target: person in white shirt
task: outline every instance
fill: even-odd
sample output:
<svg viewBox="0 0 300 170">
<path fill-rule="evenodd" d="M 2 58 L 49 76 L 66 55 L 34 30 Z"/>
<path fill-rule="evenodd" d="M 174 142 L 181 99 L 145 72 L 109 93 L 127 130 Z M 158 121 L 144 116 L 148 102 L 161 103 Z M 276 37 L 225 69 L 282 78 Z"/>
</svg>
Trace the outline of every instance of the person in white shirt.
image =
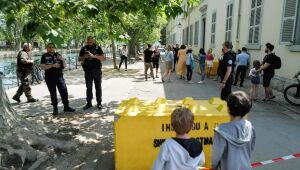
<svg viewBox="0 0 300 170">
<path fill-rule="evenodd" d="M 119 64 L 119 69 L 118 67 L 119 71 L 122 65 L 123 61 L 125 61 L 125 71 L 127 71 L 127 65 L 128 51 L 126 45 L 123 45 L 123 47 L 120 51 L 121 60 Z"/>
</svg>

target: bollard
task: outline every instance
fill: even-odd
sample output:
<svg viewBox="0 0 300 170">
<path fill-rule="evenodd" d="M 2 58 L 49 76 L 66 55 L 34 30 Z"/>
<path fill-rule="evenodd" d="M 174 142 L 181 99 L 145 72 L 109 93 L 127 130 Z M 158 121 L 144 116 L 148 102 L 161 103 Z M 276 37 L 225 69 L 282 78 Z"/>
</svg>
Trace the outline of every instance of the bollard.
<svg viewBox="0 0 300 170">
<path fill-rule="evenodd" d="M 168 138 L 175 137 L 175 133 L 171 125 L 171 114 L 174 109 L 183 106 L 189 108 L 194 114 L 195 118 L 194 123 L 194 127 L 188 135 L 198 140 L 202 143 L 206 159 L 205 167 L 211 167 L 211 150 L 214 132 L 214 128 L 218 125 L 229 121 L 226 102 L 218 98 L 212 98 L 209 100 L 196 100 L 188 97 L 182 100 L 168 100 L 163 98 L 159 98 L 154 101 L 144 101 L 134 98 L 122 101 L 115 113 L 120 117 L 114 124 L 115 138 L 115 163 L 116 161 L 115 170 L 127 170 L 150 169 L 158 154 L 161 144 Z"/>
</svg>

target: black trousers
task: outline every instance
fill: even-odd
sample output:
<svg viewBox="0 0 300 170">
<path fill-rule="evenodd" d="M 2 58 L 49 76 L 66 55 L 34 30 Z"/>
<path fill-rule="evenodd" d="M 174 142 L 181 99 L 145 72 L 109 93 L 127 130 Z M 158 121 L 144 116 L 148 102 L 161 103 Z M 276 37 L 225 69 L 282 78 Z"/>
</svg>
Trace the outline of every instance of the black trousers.
<svg viewBox="0 0 300 170">
<path fill-rule="evenodd" d="M 57 88 L 60 94 L 62 101 L 64 105 L 68 105 L 69 104 L 68 97 L 68 93 L 64 78 L 62 77 L 64 76 L 47 76 L 46 74 L 45 79 L 45 81 L 47 85 L 48 89 L 50 93 L 51 101 L 53 106 L 57 106 L 58 103 L 57 98 L 57 93 L 56 88 Z"/>
<path fill-rule="evenodd" d="M 247 66 L 243 65 L 239 65 L 237 68 L 235 76 L 235 80 L 234 84 L 236 85 L 238 81 L 239 77 L 239 75 L 241 79 L 240 84 L 242 87 L 244 80 L 247 69 Z"/>
<path fill-rule="evenodd" d="M 221 91 L 221 99 L 226 101 L 228 97 L 231 93 L 231 90 L 233 81 L 233 77 L 231 75 L 226 82 L 225 86 Z M 221 83 L 223 81 L 224 77 L 222 77 L 221 79 Z"/>
<path fill-rule="evenodd" d="M 176 65 L 177 62 L 178 64 L 178 58 L 179 60 L 178 56 L 174 56 L 174 62 L 173 71 L 175 71 Z"/>
<path fill-rule="evenodd" d="M 94 69 L 90 70 L 85 70 L 85 74 L 86 90 L 86 97 L 87 95 L 86 101 L 90 104 L 93 98 L 92 87 L 93 89 L 93 81 L 95 85 L 96 95 L 97 104 L 101 104 L 102 100 L 102 89 L 101 85 L 102 73 L 101 69 Z"/>
<path fill-rule="evenodd" d="M 125 62 L 125 69 L 127 69 L 127 57 L 123 55 L 121 56 L 121 60 L 119 64 L 119 69 L 120 69 L 123 62 L 124 60 Z"/>
<path fill-rule="evenodd" d="M 193 69 L 192 71 L 191 65 L 186 65 L 187 71 L 187 80 L 190 81 L 191 81 L 192 77 Z"/>
</svg>

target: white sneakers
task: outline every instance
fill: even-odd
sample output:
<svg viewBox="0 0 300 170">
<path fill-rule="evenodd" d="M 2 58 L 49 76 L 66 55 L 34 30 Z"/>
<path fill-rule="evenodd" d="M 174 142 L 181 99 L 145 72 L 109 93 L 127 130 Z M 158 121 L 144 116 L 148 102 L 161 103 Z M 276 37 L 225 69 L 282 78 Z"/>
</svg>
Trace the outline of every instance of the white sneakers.
<svg viewBox="0 0 300 170">
<path fill-rule="evenodd" d="M 204 81 L 199 81 L 198 84 L 204 84 Z"/>
</svg>

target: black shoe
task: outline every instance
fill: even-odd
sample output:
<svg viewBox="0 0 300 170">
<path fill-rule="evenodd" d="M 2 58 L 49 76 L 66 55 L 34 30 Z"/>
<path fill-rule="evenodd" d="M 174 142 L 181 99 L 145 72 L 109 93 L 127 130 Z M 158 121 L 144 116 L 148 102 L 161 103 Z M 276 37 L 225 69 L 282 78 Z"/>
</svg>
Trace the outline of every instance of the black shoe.
<svg viewBox="0 0 300 170">
<path fill-rule="evenodd" d="M 19 98 L 15 96 L 14 95 L 12 99 L 18 102 L 19 104 L 21 102 L 20 98 Z"/>
<path fill-rule="evenodd" d="M 100 110 L 104 109 L 103 108 L 102 104 L 97 104 L 97 108 Z"/>
<path fill-rule="evenodd" d="M 91 103 L 87 103 L 83 108 L 83 110 L 86 110 L 92 107 L 92 104 Z"/>
<path fill-rule="evenodd" d="M 31 103 L 38 102 L 40 100 L 32 98 L 31 98 L 26 100 L 28 101 L 26 102 Z"/>
<path fill-rule="evenodd" d="M 243 87 L 243 85 L 240 85 L 240 87 Z"/>
<path fill-rule="evenodd" d="M 64 112 L 75 112 L 75 109 L 72 108 L 68 106 L 67 106 L 65 107 L 64 108 Z"/>
<path fill-rule="evenodd" d="M 233 84 L 233 86 L 237 86 L 237 84 Z"/>
<path fill-rule="evenodd" d="M 53 112 L 52 115 L 54 116 L 58 115 L 58 108 L 54 106 L 53 108 Z"/>
</svg>

